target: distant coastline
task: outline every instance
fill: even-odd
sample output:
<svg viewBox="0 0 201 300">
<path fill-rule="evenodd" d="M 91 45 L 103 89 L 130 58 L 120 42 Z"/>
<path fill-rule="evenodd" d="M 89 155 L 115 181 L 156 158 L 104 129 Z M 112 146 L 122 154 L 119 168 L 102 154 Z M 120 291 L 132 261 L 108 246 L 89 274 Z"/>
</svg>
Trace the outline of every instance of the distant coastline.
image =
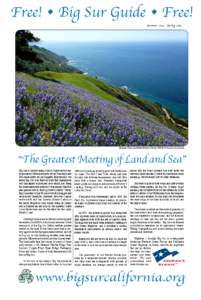
<svg viewBox="0 0 201 300">
<path fill-rule="evenodd" d="M 141 43 L 139 42 L 134 44 L 130 43 L 100 43 L 92 42 L 60 43 L 56 44 L 52 42 L 44 43 L 50 50 L 67 58 L 73 67 L 80 69 L 84 73 L 86 73 L 105 81 L 114 86 L 128 86 L 130 92 L 143 98 L 148 99 L 153 102 L 157 102 L 166 107 L 176 116 L 182 118 L 188 118 L 188 68 L 187 45 L 183 42 L 168 42 L 159 43 L 149 42 Z"/>
<path fill-rule="evenodd" d="M 131 64 L 132 54 L 129 47 L 127 61 L 123 43 L 123 53 L 117 51 L 114 56 L 111 56 L 115 49 L 109 54 L 109 49 L 104 48 L 91 59 L 86 56 L 86 62 L 90 62 L 89 67 L 83 68 L 82 62 L 76 63 L 76 67 L 69 64 L 74 62 L 70 55 L 58 54 L 48 48 L 28 45 L 28 40 L 38 40 L 30 32 L 21 30 L 16 33 L 16 142 L 20 146 L 141 146 L 185 146 L 188 141 L 188 120 L 176 117 L 168 107 L 156 101 L 150 101 L 148 97 L 144 97 L 134 88 L 138 86 L 134 70 L 138 65 Z M 168 87 L 168 79 L 151 76 L 156 83 L 157 91 Z M 143 78 L 150 74 L 148 68 L 146 73 L 144 69 L 144 60 L 136 74 L 140 77 L 141 71 Z M 102 71 L 96 69 L 101 63 Z M 142 79 L 143 87 L 147 87 Z M 163 69 L 157 69 L 158 73 Z M 105 72 L 106 77 L 101 75 Z M 132 66 L 129 69 L 128 63 Z"/>
</svg>

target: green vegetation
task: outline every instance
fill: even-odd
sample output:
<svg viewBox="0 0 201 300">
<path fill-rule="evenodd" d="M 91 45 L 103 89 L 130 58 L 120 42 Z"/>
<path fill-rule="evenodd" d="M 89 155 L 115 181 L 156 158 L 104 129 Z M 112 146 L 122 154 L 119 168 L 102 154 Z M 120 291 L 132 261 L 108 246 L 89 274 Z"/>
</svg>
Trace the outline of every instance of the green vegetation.
<svg viewBox="0 0 201 300">
<path fill-rule="evenodd" d="M 24 66 L 31 64 L 31 63 L 36 64 L 42 63 L 42 61 L 40 57 L 38 57 L 37 53 L 34 51 L 32 49 L 29 45 L 30 42 L 38 42 L 39 40 L 38 38 L 34 37 L 34 36 L 31 32 L 24 30 L 20 30 L 16 32 L 16 70 L 21 70 L 21 71 L 25 70 Z"/>
<path fill-rule="evenodd" d="M 183 136 L 187 138 L 188 136 L 188 126 L 187 121 L 182 119 L 176 118 L 166 109 L 170 116 L 170 118 L 168 118 L 164 111 L 162 107 L 159 103 L 155 103 L 142 98 L 142 97 L 135 96 L 130 93 L 122 88 L 114 87 L 102 81 L 97 78 L 87 75 L 83 74 L 69 73 L 65 73 L 46 71 L 41 72 L 37 72 L 35 75 L 40 78 L 48 80 L 66 82 L 72 84 L 76 86 L 84 89 L 88 91 L 114 103 L 118 103 L 119 105 L 127 103 L 132 110 L 140 109 L 141 113 L 145 112 L 150 114 L 157 120 L 161 123 L 172 129 Z"/>
<path fill-rule="evenodd" d="M 61 72 L 70 72 L 83 73 L 75 67 L 69 65 L 67 60 L 64 56 L 60 56 L 44 48 L 39 47 L 35 45 L 31 46 L 30 43 L 39 42 L 39 38 L 35 37 L 31 32 L 24 30 L 19 30 L 16 34 L 16 70 L 19 71 L 33 74 L 36 72 L 47 70 Z"/>
<path fill-rule="evenodd" d="M 30 43 L 37 42 L 40 40 L 31 33 L 30 31 L 20 30 L 16 33 L 16 70 L 22 72 L 29 73 L 25 76 L 30 76 L 31 73 L 34 76 L 48 81 L 65 82 L 91 93 L 102 98 L 103 99 L 116 104 L 121 107 L 127 107 L 132 112 L 140 113 L 142 117 L 145 117 L 147 113 L 157 122 L 164 125 L 178 133 L 186 138 L 188 137 L 188 125 L 187 120 L 176 118 L 168 110 L 163 108 L 160 104 L 152 102 L 130 93 L 126 90 L 122 88 L 112 86 L 98 79 L 98 78 L 83 74 L 80 70 L 68 64 L 68 60 L 64 56 L 60 56 L 44 48 L 39 47 L 35 45 L 31 47 Z M 27 85 L 27 88 L 30 93 L 34 92 L 34 86 Z M 79 102 L 79 98 L 76 99 L 76 95 L 71 95 L 73 99 Z"/>
<path fill-rule="evenodd" d="M 94 93 L 90 92 L 85 89 L 63 81 L 45 79 L 41 79 L 24 73 L 16 73 L 16 143 L 21 146 L 142 146 L 183 146 L 187 144 L 187 140 L 179 134 L 163 125 L 156 117 L 138 108 L 134 105 L 126 103 L 116 99 L 117 104 L 110 100 L 106 100 Z M 165 110 L 168 119 L 169 116 Z"/>
<path fill-rule="evenodd" d="M 114 101 L 115 97 L 110 93 L 105 92 L 101 87 L 101 81 L 87 75 L 82 74 L 70 73 L 63 73 L 47 71 L 43 71 L 45 72 L 39 72 L 35 74 L 38 77 L 43 79 L 47 79 L 59 81 L 67 82 L 82 88 L 99 96 L 105 98 L 103 99 Z M 104 84 L 103 81 L 102 84 Z"/>
<path fill-rule="evenodd" d="M 42 62 L 37 64 L 33 62 L 32 64 L 29 64 L 29 73 L 33 74 L 37 72 L 46 70 L 58 72 L 81 73 L 79 74 L 83 73 L 82 72 L 76 68 L 68 64 L 68 60 L 63 56 L 58 55 L 44 48 L 39 47 L 35 45 L 31 47 L 33 48 L 32 49 L 37 55 L 41 60 Z"/>
</svg>

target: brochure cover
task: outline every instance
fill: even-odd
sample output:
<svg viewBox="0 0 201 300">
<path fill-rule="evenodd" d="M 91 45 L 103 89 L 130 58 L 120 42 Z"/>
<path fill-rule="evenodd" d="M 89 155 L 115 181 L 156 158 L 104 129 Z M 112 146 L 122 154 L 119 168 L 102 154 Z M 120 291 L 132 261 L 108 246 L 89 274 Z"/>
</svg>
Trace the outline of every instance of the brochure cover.
<svg viewBox="0 0 201 300">
<path fill-rule="evenodd" d="M 0 10 L 1 24 L 1 163 L 1 223 L 2 297 L 21 299 L 111 299 L 133 298 L 148 299 L 185 299 L 197 293 L 199 285 L 199 218 L 200 116 L 199 86 L 200 54 L 199 28 L 200 22 L 200 4 L 194 0 L 137 1 L 125 0 L 99 1 L 95 0 L 55 1 L 12 1 L 2 1 Z"/>
</svg>

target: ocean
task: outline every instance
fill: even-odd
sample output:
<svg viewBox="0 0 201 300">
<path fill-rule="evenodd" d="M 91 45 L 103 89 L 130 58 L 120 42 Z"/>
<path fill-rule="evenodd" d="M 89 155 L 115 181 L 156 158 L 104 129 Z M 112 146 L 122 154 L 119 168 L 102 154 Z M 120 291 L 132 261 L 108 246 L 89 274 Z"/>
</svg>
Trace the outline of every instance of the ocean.
<svg viewBox="0 0 201 300">
<path fill-rule="evenodd" d="M 128 87 L 129 91 L 151 101 L 159 103 L 170 110 L 175 116 L 186 118 L 188 117 L 188 45 L 186 41 L 174 41 L 150 42 L 145 42 L 56 42 L 40 42 L 40 46 L 44 47 L 60 55 L 64 56 L 70 60 L 70 64 L 91 75 L 99 78 L 115 86 L 124 86 Z"/>
</svg>

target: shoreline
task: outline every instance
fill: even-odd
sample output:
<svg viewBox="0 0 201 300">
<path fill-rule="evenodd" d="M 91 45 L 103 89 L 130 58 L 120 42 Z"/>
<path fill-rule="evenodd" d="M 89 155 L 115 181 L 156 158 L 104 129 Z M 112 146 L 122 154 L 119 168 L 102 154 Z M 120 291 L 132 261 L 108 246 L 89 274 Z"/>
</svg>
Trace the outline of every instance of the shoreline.
<svg viewBox="0 0 201 300">
<path fill-rule="evenodd" d="M 124 85 L 120 86 L 119 87 L 119 88 L 125 91 L 135 97 L 140 97 L 152 103 L 159 103 L 161 106 L 161 108 L 165 115 L 167 119 L 171 120 L 171 122 L 175 125 L 184 129 L 188 129 L 188 127 L 186 127 L 178 123 L 172 118 L 171 114 L 172 112 L 173 114 L 172 109 L 170 114 L 167 109 L 168 108 L 163 107 L 161 103 L 155 99 L 151 100 L 150 98 L 145 98 L 139 94 L 130 90 L 128 86 Z M 83 75 L 87 75 L 92 76 L 100 80 L 102 80 L 100 76 L 98 75 L 90 75 L 90 73 L 82 71 L 79 69 L 82 73 Z M 180 119 L 184 119 L 186 120 L 189 118 L 187 117 L 183 117 L 176 115 L 176 118 Z M 68 61 L 73 63 L 76 60 L 70 60 Z M 75 67 L 76 63 L 75 65 L 72 64 L 73 67 Z M 66 58 L 68 59 L 67 56 Z M 117 85 L 116 87 L 118 87 Z"/>
<path fill-rule="evenodd" d="M 187 127 L 186 127 L 178 123 L 173 119 L 171 115 L 166 108 L 162 107 L 161 107 L 163 112 L 164 112 L 165 115 L 168 120 L 169 120 L 175 125 L 182 128 L 187 130 L 189 128 Z"/>
<path fill-rule="evenodd" d="M 176 122 L 174 118 L 172 117 L 172 113 L 171 109 L 169 113 L 168 109 L 163 106 L 162 105 L 161 103 L 150 99 L 151 98 L 145 98 L 141 96 L 142 95 L 136 93 L 129 90 L 128 86 L 121 86 L 120 88 L 124 90 L 133 96 L 136 97 L 142 98 L 152 103 L 159 103 L 161 107 L 161 108 L 165 115 L 167 119 L 172 121 L 173 124 L 184 129 L 188 129 L 188 127 L 186 127 Z M 183 117 L 183 118 L 179 116 L 175 116 L 176 118 L 181 119 L 186 119 L 187 121 L 188 117 Z"/>
</svg>

